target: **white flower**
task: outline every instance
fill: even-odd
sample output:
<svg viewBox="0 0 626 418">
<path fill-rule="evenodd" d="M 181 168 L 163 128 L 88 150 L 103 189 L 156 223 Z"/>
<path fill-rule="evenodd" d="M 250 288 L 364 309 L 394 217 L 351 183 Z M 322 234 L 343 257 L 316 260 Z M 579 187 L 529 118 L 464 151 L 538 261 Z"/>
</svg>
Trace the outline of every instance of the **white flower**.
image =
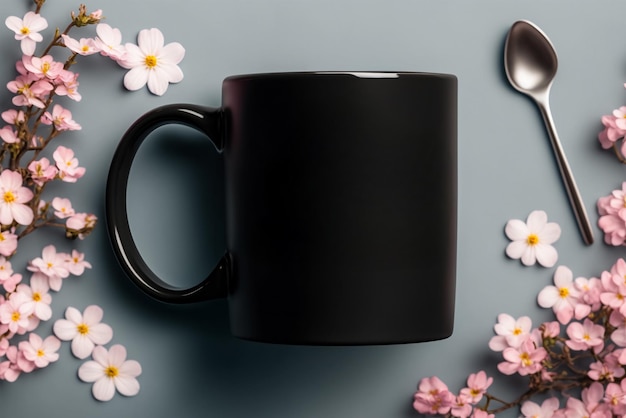
<svg viewBox="0 0 626 418">
<path fill-rule="evenodd" d="M 125 44 L 126 55 L 122 60 L 118 61 L 119 65 L 130 70 L 124 77 L 124 84 L 127 89 L 132 91 L 140 89 L 147 83 L 148 89 L 154 94 L 161 96 L 166 92 L 169 83 L 177 83 L 183 79 L 183 73 L 177 64 L 181 62 L 186 51 L 181 44 L 175 42 L 165 45 L 163 35 L 159 29 L 153 28 L 140 31 L 138 37 L 138 46 L 130 43 Z"/>
<path fill-rule="evenodd" d="M 134 396 L 140 391 L 140 385 L 136 378 L 142 371 L 141 366 L 136 360 L 126 360 L 126 350 L 124 346 L 117 344 L 112 346 L 109 350 L 102 346 L 97 346 L 93 351 L 93 360 L 85 363 L 79 368 L 78 373 L 79 378 L 85 382 L 94 382 L 92 389 L 93 396 L 98 400 L 103 401 L 107 401 L 113 398 L 116 390 L 121 394 L 125 396 Z"/>
<path fill-rule="evenodd" d="M 92 305 L 87 307 L 82 315 L 76 308 L 68 307 L 65 315 L 67 319 L 60 319 L 55 322 L 53 329 L 56 336 L 65 341 L 72 340 L 71 346 L 72 352 L 77 358 L 82 359 L 86 358 L 93 352 L 96 345 L 101 345 L 106 344 L 112 339 L 113 333 L 112 328 L 108 325 L 100 322 L 103 316 L 103 310 L 98 306 Z"/>
<path fill-rule="evenodd" d="M 523 264 L 527 266 L 533 265 L 537 262 L 545 267 L 551 267 L 555 265 L 558 259 L 558 254 L 555 248 L 551 245 L 559 239 L 561 232 L 560 226 L 555 223 L 547 223 L 547 214 L 543 211 L 534 211 L 529 214 L 526 223 L 518 219 L 511 220 L 506 224 L 505 231 L 507 237 L 513 241 L 506 247 L 506 255 L 513 259 L 520 259 Z"/>
<path fill-rule="evenodd" d="M 26 55 L 31 56 L 34 54 L 37 42 L 41 42 L 43 38 L 39 32 L 47 28 L 48 24 L 45 18 L 34 12 L 30 11 L 25 14 L 23 20 L 15 16 L 10 16 L 6 18 L 5 25 L 10 29 L 15 32 L 15 39 L 21 41 L 21 46 L 22 52 Z"/>
<path fill-rule="evenodd" d="M 126 51 L 124 45 L 122 45 L 122 35 L 120 30 L 116 28 L 112 28 L 110 25 L 103 23 L 99 23 L 96 28 L 97 36 L 95 40 L 95 45 L 100 51 L 101 55 L 110 57 L 112 59 L 117 61 L 124 58 Z"/>
</svg>

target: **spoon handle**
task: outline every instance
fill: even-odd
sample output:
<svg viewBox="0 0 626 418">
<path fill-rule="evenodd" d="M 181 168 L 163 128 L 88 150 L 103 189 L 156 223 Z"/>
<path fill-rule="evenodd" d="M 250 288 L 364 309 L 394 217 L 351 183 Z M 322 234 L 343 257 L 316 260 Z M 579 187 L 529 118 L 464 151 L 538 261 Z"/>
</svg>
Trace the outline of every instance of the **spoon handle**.
<svg viewBox="0 0 626 418">
<path fill-rule="evenodd" d="M 591 225 L 583 202 L 569 165 L 557 133 L 550 109 L 549 104 L 547 100 L 536 100 L 544 120 L 561 175 L 580 230 L 583 240 L 586 245 L 591 245 L 594 239 Z"/>
</svg>

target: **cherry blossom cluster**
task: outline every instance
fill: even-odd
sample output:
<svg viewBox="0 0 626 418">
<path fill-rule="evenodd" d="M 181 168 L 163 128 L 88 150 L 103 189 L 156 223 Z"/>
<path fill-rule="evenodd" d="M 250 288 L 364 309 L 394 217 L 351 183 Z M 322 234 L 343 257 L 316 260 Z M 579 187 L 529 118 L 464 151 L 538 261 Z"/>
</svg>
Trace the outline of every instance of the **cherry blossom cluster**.
<svg viewBox="0 0 626 418">
<path fill-rule="evenodd" d="M 6 360 L 0 362 L 0 380 L 14 382 L 23 373 L 30 373 L 36 369 L 45 367 L 60 358 L 57 352 L 61 345 L 60 340 L 54 336 L 43 338 L 34 332 L 42 321 L 48 321 L 52 316 L 51 302 L 52 298 L 51 291 L 58 292 L 61 288 L 63 280 L 71 276 L 80 276 L 92 265 L 84 259 L 84 255 L 74 249 L 71 254 L 57 252 L 53 245 L 49 245 L 44 248 L 41 256 L 31 260 L 27 268 L 31 273 L 29 284 L 22 283 L 22 275 L 13 271 L 11 264 L 4 256 L 0 256 L 0 282 L 8 296 L 0 296 L 0 360 L 3 356 Z M 27 339 L 14 343 L 14 336 L 28 335 Z"/>
<path fill-rule="evenodd" d="M 626 245 L 626 182 L 624 182 L 621 189 L 612 191 L 610 195 L 599 198 L 597 202 L 597 208 L 599 216 L 598 225 L 604 233 L 604 240 L 606 244 L 614 246 L 622 246 Z"/>
<path fill-rule="evenodd" d="M 626 134 L 626 106 L 622 106 L 614 110 L 610 114 L 601 116 L 601 121 L 604 127 L 604 128 L 598 135 L 598 139 L 602 148 L 605 149 L 613 149 L 617 157 L 622 163 L 626 163 L 626 144 L 624 141 Z"/>
<path fill-rule="evenodd" d="M 88 13 L 86 5 L 80 5 L 77 12 L 71 12 L 69 23 L 63 31 L 56 29 L 46 47 L 42 42 L 49 22 L 40 14 L 45 0 L 33 0 L 36 8 L 22 17 L 10 16 L 4 22 L 20 45 L 22 55 L 15 65 L 17 76 L 5 85 L 12 95 L 10 108 L 0 112 L 4 126 L 0 126 L 0 287 L 5 291 L 0 296 L 0 380 L 13 383 L 23 374 L 45 367 L 58 360 L 61 341 L 71 341 L 71 352 L 79 359 L 93 358 L 80 367 L 78 375 L 81 380 L 94 383 L 92 393 L 96 399 L 104 401 L 111 399 L 116 391 L 127 396 L 136 395 L 140 389 L 136 378 L 142 371 L 138 362 L 126 359 L 126 349 L 118 344 L 105 348 L 112 337 L 112 328 L 102 322 L 102 309 L 95 305 L 87 307 L 82 314 L 76 308 L 67 308 L 65 319 L 57 320 L 53 327 L 54 335 L 42 336 L 36 332 L 40 324 L 52 318 L 52 294 L 60 290 L 65 279 L 71 276 L 79 276 L 92 267 L 81 252 L 73 250 L 69 253 L 59 252 L 53 244 L 46 245 L 38 256 L 30 260 L 25 269 L 30 278 L 23 280 L 23 274 L 15 272 L 11 261 L 23 238 L 44 227 L 61 228 L 68 239 L 84 239 L 96 226 L 97 218 L 94 214 L 76 210 L 68 197 L 51 195 L 50 184 L 77 183 L 86 173 L 72 149 L 57 142 L 62 133 L 81 130 L 81 126 L 73 117 L 66 105 L 57 101 L 81 102 L 79 75 L 71 69 L 81 58 L 92 55 L 108 57 L 129 70 L 123 79 L 127 90 L 136 90 L 146 85 L 152 94 L 163 95 L 170 84 L 182 81 L 183 74 L 178 65 L 184 56 L 185 49 L 178 43 L 165 44 L 163 34 L 156 28 L 139 31 L 138 44 L 122 43 L 121 31 L 102 22 L 103 14 L 100 9 Z M 73 38 L 73 29 L 96 26 L 92 37 Z"/>
<path fill-rule="evenodd" d="M 620 258 L 609 270 L 603 271 L 599 277 L 575 277 L 567 266 L 557 266 L 553 276 L 553 284 L 543 288 L 538 295 L 537 302 L 543 308 L 552 309 L 556 319 L 533 327 L 531 318 L 527 316 L 515 318 L 507 314 L 500 314 L 494 327 L 495 335 L 489 342 L 489 348 L 502 356 L 496 368 L 504 376 L 518 375 L 526 378 L 529 384 L 515 401 L 506 402 L 486 391 L 494 380 L 482 370 L 469 376 L 466 387 L 457 394 L 451 392 L 438 377 L 422 378 L 414 397 L 414 409 L 424 414 L 463 418 L 470 417 L 489 417 L 518 405 L 524 417 L 555 417 L 559 418 L 588 417 L 606 418 L 626 415 L 626 280 L 626 261 Z M 540 405 L 533 400 L 536 396 L 545 399 Z"/>
</svg>

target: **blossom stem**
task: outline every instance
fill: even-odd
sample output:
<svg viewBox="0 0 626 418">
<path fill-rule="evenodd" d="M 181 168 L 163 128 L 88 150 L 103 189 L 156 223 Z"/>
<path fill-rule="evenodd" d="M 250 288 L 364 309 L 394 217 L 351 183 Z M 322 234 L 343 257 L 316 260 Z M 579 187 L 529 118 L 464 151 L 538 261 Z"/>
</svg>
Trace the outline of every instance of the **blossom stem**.
<svg viewBox="0 0 626 418">
<path fill-rule="evenodd" d="M 618 159 L 622 164 L 626 164 L 626 157 L 623 156 L 621 152 L 618 148 L 616 142 L 615 144 L 614 142 L 612 147 L 616 156 Z M 623 142 L 623 139 L 622 140 Z"/>
</svg>

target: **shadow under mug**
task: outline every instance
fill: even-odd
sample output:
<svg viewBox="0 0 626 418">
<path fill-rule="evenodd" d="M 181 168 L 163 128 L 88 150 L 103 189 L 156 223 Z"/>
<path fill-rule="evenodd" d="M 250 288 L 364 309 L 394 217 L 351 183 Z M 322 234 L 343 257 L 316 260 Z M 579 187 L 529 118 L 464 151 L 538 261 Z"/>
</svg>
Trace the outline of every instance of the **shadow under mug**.
<svg viewBox="0 0 626 418">
<path fill-rule="evenodd" d="M 106 189 L 106 218 L 113 249 L 124 271 L 144 292 L 161 301 L 181 303 L 228 297 L 231 331 L 236 337 L 274 343 L 328 345 L 385 344 L 428 341 L 450 337 L 453 328 L 456 264 L 457 188 L 457 79 L 454 75 L 404 72 L 302 72 L 230 76 L 223 81 L 221 108 L 176 103 L 152 110 L 136 121 L 125 133 L 113 157 Z M 189 289 L 175 288 L 157 276 L 144 262 L 133 240 L 126 211 L 127 182 L 135 154 L 148 133 L 165 124 L 183 124 L 205 133 L 221 154 L 225 166 L 226 252 L 208 278 Z"/>
</svg>

